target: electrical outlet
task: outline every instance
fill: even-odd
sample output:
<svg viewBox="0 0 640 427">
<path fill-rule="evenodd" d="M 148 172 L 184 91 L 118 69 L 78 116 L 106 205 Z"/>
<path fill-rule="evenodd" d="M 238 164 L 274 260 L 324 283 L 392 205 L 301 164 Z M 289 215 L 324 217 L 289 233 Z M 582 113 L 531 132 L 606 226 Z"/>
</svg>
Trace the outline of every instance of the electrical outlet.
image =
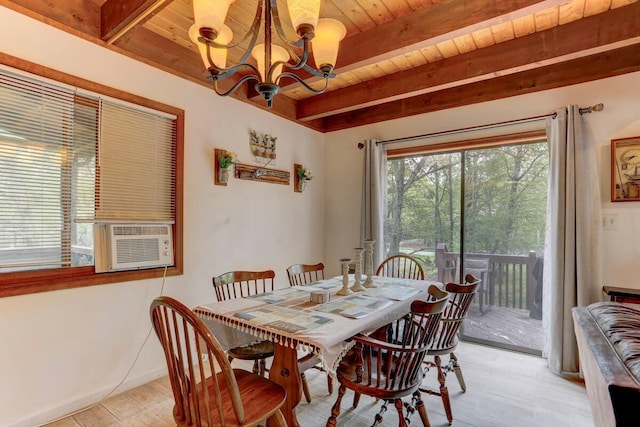
<svg viewBox="0 0 640 427">
<path fill-rule="evenodd" d="M 602 217 L 602 226 L 603 230 L 614 230 L 616 229 L 617 221 L 617 214 L 603 214 Z"/>
</svg>

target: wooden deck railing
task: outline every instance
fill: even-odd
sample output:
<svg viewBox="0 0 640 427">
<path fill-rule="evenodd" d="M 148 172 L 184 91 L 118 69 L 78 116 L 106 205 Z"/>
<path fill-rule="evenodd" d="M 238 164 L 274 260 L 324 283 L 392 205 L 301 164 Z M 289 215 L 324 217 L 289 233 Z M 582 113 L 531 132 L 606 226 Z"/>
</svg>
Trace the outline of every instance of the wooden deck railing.
<svg viewBox="0 0 640 427">
<path fill-rule="evenodd" d="M 531 251 L 526 255 L 521 256 L 511 255 L 466 253 L 465 258 L 465 274 L 470 273 L 480 277 L 484 281 L 481 297 L 481 304 L 494 305 L 504 307 L 524 309 L 530 309 L 534 299 L 537 282 L 533 274 L 533 268 L 537 260 L 536 251 Z M 439 244 L 436 248 L 435 260 L 437 269 L 437 280 L 441 282 L 459 282 L 459 253 L 453 252 L 448 252 L 444 244 Z"/>
</svg>

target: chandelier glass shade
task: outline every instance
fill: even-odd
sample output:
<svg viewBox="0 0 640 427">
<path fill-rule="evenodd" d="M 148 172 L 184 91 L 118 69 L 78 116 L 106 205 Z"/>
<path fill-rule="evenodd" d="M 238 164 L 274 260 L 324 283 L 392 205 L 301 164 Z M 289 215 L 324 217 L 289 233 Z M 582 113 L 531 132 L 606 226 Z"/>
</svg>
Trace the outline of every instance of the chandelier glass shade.
<svg viewBox="0 0 640 427">
<path fill-rule="evenodd" d="M 245 82 L 256 81 L 255 88 L 267 102 L 267 106 L 271 108 L 274 96 L 279 92 L 281 79 L 288 78 L 295 80 L 313 93 L 318 94 L 324 92 L 328 86 L 329 79 L 335 77 L 333 73 L 337 58 L 339 44 L 346 34 L 346 29 L 342 23 L 334 19 L 319 19 L 320 4 L 322 0 L 287 0 L 287 5 L 293 26 L 299 39 L 291 41 L 286 36 L 281 23 L 277 7 L 277 0 L 258 0 L 258 4 L 253 22 L 247 33 L 235 43 L 232 31 L 224 24 L 229 7 L 236 0 L 193 0 L 194 17 L 195 23 L 189 30 L 189 37 L 197 46 L 205 67 L 208 71 L 216 92 L 223 97 L 232 94 Z M 237 48 L 249 39 L 248 45 L 237 64 L 227 65 L 227 53 L 230 49 Z M 229 90 L 224 91 L 219 88 L 218 81 L 236 75 L 240 76 Z M 304 81 L 308 77 L 320 77 L 323 81 L 322 87 L 314 88 Z M 275 29 L 281 45 L 273 43 L 272 24 Z M 263 43 L 257 44 L 261 26 L 264 31 Z M 311 67 L 309 59 L 312 50 L 316 67 Z M 304 73 L 296 73 L 302 69 L 308 75 L 304 78 Z M 249 60 L 250 54 L 255 62 Z"/>
</svg>

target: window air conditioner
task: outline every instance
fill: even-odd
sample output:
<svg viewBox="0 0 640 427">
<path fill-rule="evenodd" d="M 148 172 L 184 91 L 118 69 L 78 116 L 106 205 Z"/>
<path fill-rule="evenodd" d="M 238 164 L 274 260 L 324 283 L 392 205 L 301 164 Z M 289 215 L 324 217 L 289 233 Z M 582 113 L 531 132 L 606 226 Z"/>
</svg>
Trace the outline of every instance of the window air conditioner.
<svg viewBox="0 0 640 427">
<path fill-rule="evenodd" d="M 115 271 L 131 270 L 169 266 L 174 264 L 173 255 L 172 228 L 170 224 L 94 224 L 94 231 L 95 246 L 94 250 L 95 258 L 95 269 L 96 273 Z"/>
</svg>

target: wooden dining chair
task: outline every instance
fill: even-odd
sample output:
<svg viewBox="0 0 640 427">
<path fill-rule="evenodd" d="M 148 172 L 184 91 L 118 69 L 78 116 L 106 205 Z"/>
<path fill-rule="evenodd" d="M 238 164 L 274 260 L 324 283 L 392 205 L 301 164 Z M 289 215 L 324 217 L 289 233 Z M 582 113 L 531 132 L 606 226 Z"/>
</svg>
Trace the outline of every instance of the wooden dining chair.
<svg viewBox="0 0 640 427">
<path fill-rule="evenodd" d="M 324 263 L 319 263 L 315 264 L 294 264 L 286 269 L 290 286 L 300 286 L 319 281 L 324 279 Z M 299 359 L 298 366 L 302 384 L 303 393 L 307 402 L 311 402 L 311 397 L 307 381 L 306 380 L 305 371 L 312 368 L 325 372 L 318 357 L 314 353 L 309 353 Z M 332 395 L 333 389 L 333 382 L 331 376 L 327 374 L 327 383 L 328 393 Z"/>
<path fill-rule="evenodd" d="M 381 276 L 397 278 L 403 278 L 419 280 L 424 280 L 425 276 L 424 269 L 416 258 L 402 254 L 397 254 L 387 258 L 377 267 L 376 275 Z"/>
<path fill-rule="evenodd" d="M 315 264 L 294 264 L 286 269 L 290 286 L 296 286 L 303 285 L 322 280 L 324 280 L 324 269 L 325 267 L 323 263 L 319 263 Z"/>
<path fill-rule="evenodd" d="M 268 270 L 264 271 L 232 271 L 212 278 L 215 293 L 218 301 L 220 301 L 249 296 L 273 291 L 275 274 L 274 270 Z M 250 360 L 254 361 L 253 372 L 257 373 L 263 376 L 266 370 L 266 359 L 274 355 L 274 345 L 272 341 L 264 340 L 253 344 L 232 348 L 227 351 L 230 363 L 233 359 Z"/>
<path fill-rule="evenodd" d="M 286 393 L 283 387 L 254 373 L 239 369 L 232 369 L 222 348 L 205 324 L 191 310 L 173 298 L 163 296 L 155 299 L 150 306 L 151 321 L 164 351 L 175 404 L 173 410 L 174 421 L 179 427 L 256 426 L 268 419 L 273 426 L 286 427 L 286 422 L 280 409 L 285 402 Z"/>
<path fill-rule="evenodd" d="M 464 284 L 449 283 L 444 287 L 450 296 L 441 318 L 435 339 L 427 351 L 427 357 L 432 356 L 433 360 L 427 359 L 424 363 L 428 370 L 432 367 L 437 368 L 437 379 L 440 385 L 439 391 L 425 388 L 419 389 L 429 394 L 441 396 L 447 418 L 450 425 L 453 419 L 452 410 L 446 380 L 447 373 L 454 371 L 463 393 L 467 390 L 459 363 L 454 353 L 459 341 L 459 330 L 468 312 L 481 281 L 470 274 L 466 274 Z M 449 361 L 444 366 L 440 357 L 449 354 Z"/>
<path fill-rule="evenodd" d="M 393 403 L 398 413 L 400 427 L 407 427 L 408 416 L 417 409 L 424 427 L 430 426 L 425 406 L 421 398 L 419 387 L 424 376 L 422 364 L 427 351 L 434 339 L 442 312 L 447 302 L 448 294 L 432 284 L 428 289 L 430 301 L 415 300 L 411 305 L 411 312 L 395 322 L 388 340 L 381 340 L 365 335 L 356 335 L 353 339 L 356 343 L 352 351 L 343 358 L 336 371 L 337 378 L 340 383 L 337 400 L 333 406 L 326 427 L 335 427 L 341 408 L 341 401 L 348 388 L 355 392 L 353 407 L 357 407 L 361 393 L 384 401 L 382 408 L 375 418 L 373 426 L 382 422 L 382 415 L 386 410 L 389 403 Z M 403 404 L 402 397 L 412 396 L 411 403 Z M 404 413 L 405 404 L 407 408 L 406 419 Z"/>
</svg>

